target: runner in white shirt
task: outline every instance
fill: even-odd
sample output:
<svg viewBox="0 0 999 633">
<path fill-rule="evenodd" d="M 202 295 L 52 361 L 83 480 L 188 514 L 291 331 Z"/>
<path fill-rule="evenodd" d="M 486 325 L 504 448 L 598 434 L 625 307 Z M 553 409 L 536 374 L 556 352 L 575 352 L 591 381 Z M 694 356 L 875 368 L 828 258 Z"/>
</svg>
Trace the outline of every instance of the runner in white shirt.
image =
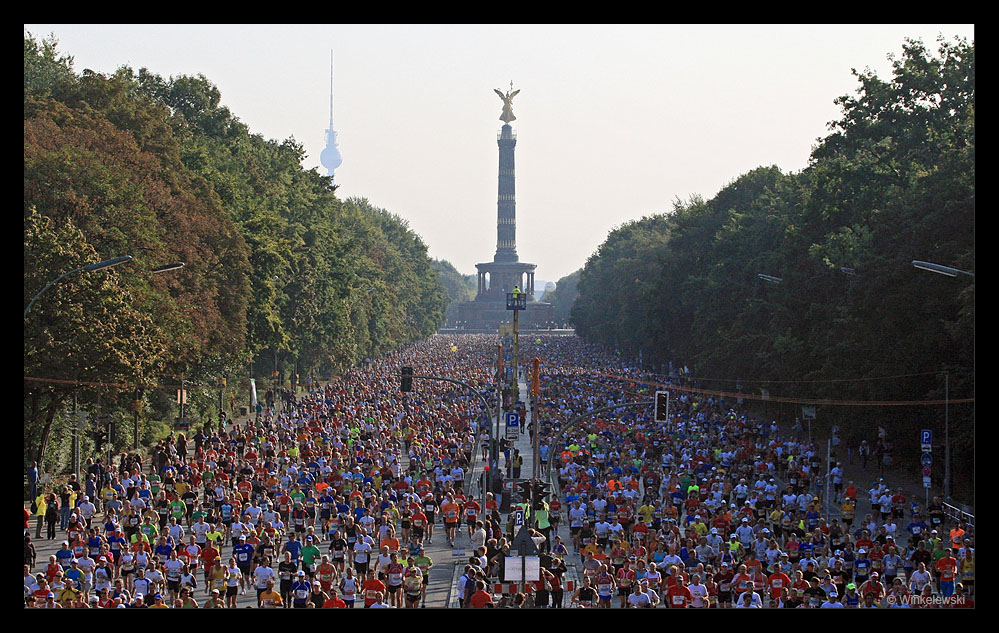
<svg viewBox="0 0 999 633">
<path fill-rule="evenodd" d="M 701 578 L 699 574 L 695 574 L 692 579 L 692 582 L 687 586 L 692 598 L 691 608 L 709 608 L 708 594 L 708 590 L 706 586 L 701 583 Z"/>
<path fill-rule="evenodd" d="M 259 595 L 267 590 L 268 581 L 277 582 L 277 574 L 274 569 L 269 566 L 269 561 L 265 560 L 264 564 L 259 565 L 253 570 L 254 582 L 258 597 L 258 607 L 259 605 Z"/>
</svg>

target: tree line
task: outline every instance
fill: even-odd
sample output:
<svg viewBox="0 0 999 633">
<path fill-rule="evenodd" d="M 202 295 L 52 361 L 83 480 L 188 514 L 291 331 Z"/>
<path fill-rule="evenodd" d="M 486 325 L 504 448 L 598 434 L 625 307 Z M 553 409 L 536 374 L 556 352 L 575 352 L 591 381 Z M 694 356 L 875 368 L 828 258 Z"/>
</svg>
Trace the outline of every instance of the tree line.
<svg viewBox="0 0 999 633">
<path fill-rule="evenodd" d="M 974 276 L 963 274 L 950 278 L 915 268 L 912 261 L 926 261 L 975 272 L 975 105 L 974 42 L 940 39 L 935 53 L 918 40 L 906 40 L 901 57 L 890 56 L 892 76 L 883 80 L 870 71 L 854 72 L 859 84 L 855 94 L 835 99 L 843 114 L 815 144 L 807 167 L 798 173 L 784 173 L 776 167 L 761 167 L 741 175 L 708 200 L 696 196 L 673 204 L 672 210 L 630 222 L 615 228 L 582 268 L 571 313 L 578 335 L 654 364 L 683 360 L 704 387 L 758 397 L 888 402 L 966 400 L 974 397 Z M 885 427 L 905 455 L 918 456 L 918 428 L 936 429 L 937 449 L 943 444 L 945 406 L 886 406 L 818 406 L 818 420 L 854 438 L 877 439 L 877 427 Z M 970 483 L 963 492 L 974 495 L 974 406 L 966 403 L 948 406 L 955 481 Z M 942 453 L 938 452 L 932 476 L 943 476 Z"/>
<path fill-rule="evenodd" d="M 131 263 L 67 277 L 42 294 L 24 318 L 24 460 L 65 462 L 61 439 L 68 425 L 66 409 L 73 396 L 95 414 L 97 404 L 121 422 L 114 445 L 127 447 L 137 424 L 146 443 L 169 431 L 153 422 L 175 416 L 174 388 L 182 380 L 198 393 L 188 410 L 205 417 L 218 416 L 217 387 L 228 378 L 229 406 L 238 389 L 243 403 L 248 376 L 266 377 L 289 387 L 292 378 L 333 373 L 432 334 L 441 326 L 448 296 L 424 244 L 403 219 L 360 198 L 340 199 L 330 178 L 302 167 L 304 148 L 292 138 L 278 142 L 254 133 L 221 103 L 221 91 L 203 75 L 166 77 L 124 66 L 111 75 L 74 71 L 72 57 L 57 50 L 57 41 L 24 35 L 24 305 L 61 273 L 117 256 L 132 255 Z M 156 274 L 156 267 L 183 262 L 182 268 Z"/>
</svg>

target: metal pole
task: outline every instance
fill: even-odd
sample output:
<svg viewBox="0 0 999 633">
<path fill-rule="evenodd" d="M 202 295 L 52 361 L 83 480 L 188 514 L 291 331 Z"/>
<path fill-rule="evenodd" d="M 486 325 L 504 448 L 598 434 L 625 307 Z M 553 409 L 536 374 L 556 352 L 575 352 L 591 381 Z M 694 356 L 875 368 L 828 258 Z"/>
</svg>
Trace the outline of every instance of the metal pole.
<svg viewBox="0 0 999 633">
<path fill-rule="evenodd" d="M 107 461 L 106 466 L 110 468 L 111 461 L 113 457 L 113 448 L 114 426 L 113 417 L 109 412 L 108 416 L 107 427 Z"/>
<path fill-rule="evenodd" d="M 134 422 L 133 437 L 133 450 L 139 450 L 139 411 L 141 400 L 141 393 L 139 389 L 136 389 L 135 396 L 133 422 Z"/>
<path fill-rule="evenodd" d="M 669 406 L 671 398 L 671 391 L 667 389 L 666 392 L 666 417 L 665 422 L 667 431 L 671 430 L 670 424 L 669 411 Z"/>
<path fill-rule="evenodd" d="M 949 372 L 945 372 L 945 465 L 944 488 L 945 498 L 951 499 L 951 479 L 950 456 L 949 427 Z"/>
<path fill-rule="evenodd" d="M 831 437 L 827 441 L 827 470 L 825 492 L 826 490 L 825 516 L 830 517 L 830 502 L 832 485 L 831 480 Z"/>
<path fill-rule="evenodd" d="M 78 401 L 76 391 L 74 391 L 73 401 L 74 409 L 73 435 L 72 446 L 73 471 L 77 482 L 79 482 L 80 477 L 80 443 L 79 439 L 80 421 L 78 410 Z"/>
<path fill-rule="evenodd" d="M 495 427 L 490 423 L 490 444 L 488 455 L 489 476 L 488 477 L 489 491 L 493 491 L 494 485 L 493 481 L 496 476 L 494 462 L 498 464 L 497 453 L 498 455 L 499 431 L 503 397 L 502 390 L 503 379 L 502 372 L 503 350 L 503 344 L 497 345 L 498 355 L 497 365 L 496 420 Z"/>
<path fill-rule="evenodd" d="M 539 452 L 540 434 L 539 421 L 535 419 L 538 394 L 533 391 L 533 373 L 534 369 L 532 364 L 531 385 L 529 388 L 529 402 L 530 406 L 528 410 L 531 416 L 531 421 L 533 425 L 533 457 L 532 480 L 537 481 L 539 474 Z M 526 426 L 527 422 L 525 420 L 521 422 Z"/>
<path fill-rule="evenodd" d="M 515 406 L 519 399 L 519 310 L 514 310 L 514 344 L 513 357 L 512 380 L 512 402 Z"/>
</svg>

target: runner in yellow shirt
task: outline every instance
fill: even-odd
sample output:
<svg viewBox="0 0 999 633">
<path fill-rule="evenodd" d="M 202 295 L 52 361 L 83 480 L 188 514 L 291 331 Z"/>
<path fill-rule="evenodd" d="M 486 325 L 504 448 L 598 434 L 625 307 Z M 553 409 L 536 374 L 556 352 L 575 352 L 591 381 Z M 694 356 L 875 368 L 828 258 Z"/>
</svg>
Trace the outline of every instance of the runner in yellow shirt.
<svg viewBox="0 0 999 633">
<path fill-rule="evenodd" d="M 270 609 L 278 608 L 283 605 L 283 600 L 280 594 L 274 590 L 274 580 L 267 580 L 267 587 L 259 596 L 261 608 Z"/>
</svg>

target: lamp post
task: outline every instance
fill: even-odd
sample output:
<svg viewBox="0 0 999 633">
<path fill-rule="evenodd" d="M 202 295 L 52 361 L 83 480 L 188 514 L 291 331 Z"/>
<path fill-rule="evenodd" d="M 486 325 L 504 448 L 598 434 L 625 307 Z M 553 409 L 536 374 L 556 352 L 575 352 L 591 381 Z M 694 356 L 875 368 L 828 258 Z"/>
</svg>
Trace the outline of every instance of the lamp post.
<svg viewBox="0 0 999 633">
<path fill-rule="evenodd" d="M 945 458 L 944 491 L 945 498 L 950 499 L 951 493 L 950 443 L 949 440 L 949 372 L 945 372 Z M 944 275 L 952 278 L 960 275 L 964 275 L 974 277 L 974 273 L 926 261 L 913 260 L 911 263 L 916 268 Z"/>
<path fill-rule="evenodd" d="M 132 261 L 132 256 L 122 256 L 83 266 L 64 273 L 49 283 L 40 291 L 35 295 L 24 310 L 24 318 L 27 318 L 28 313 L 35 302 L 39 297 L 51 287 L 69 275 L 82 271 L 89 272 L 115 266 Z"/>
</svg>

